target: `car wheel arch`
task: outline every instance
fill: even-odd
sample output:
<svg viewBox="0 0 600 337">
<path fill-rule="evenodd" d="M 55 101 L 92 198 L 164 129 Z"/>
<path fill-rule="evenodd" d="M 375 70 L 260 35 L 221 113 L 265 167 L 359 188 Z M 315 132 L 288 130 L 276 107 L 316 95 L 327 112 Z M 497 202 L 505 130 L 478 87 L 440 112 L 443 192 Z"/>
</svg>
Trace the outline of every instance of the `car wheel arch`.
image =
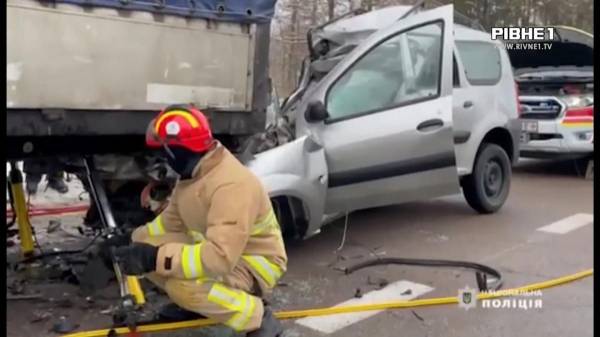
<svg viewBox="0 0 600 337">
<path fill-rule="evenodd" d="M 512 163 L 515 159 L 514 148 L 515 144 L 514 143 L 510 131 L 505 128 L 501 127 L 495 127 L 487 132 L 483 137 L 480 143 L 477 152 L 478 155 L 484 143 L 492 143 L 497 145 L 503 148 L 506 153 L 511 161 Z"/>
<path fill-rule="evenodd" d="M 514 164 L 516 159 L 518 159 L 518 154 L 514 153 L 515 145 L 510 132 L 507 128 L 500 126 L 494 126 L 483 132 L 477 132 L 476 134 L 472 134 L 470 140 L 468 141 L 478 145 L 475 150 L 469 154 L 470 158 L 468 164 L 467 163 L 469 169 L 468 173 L 460 176 L 460 184 L 463 185 L 463 179 L 467 177 L 474 172 L 477 159 L 485 143 L 491 143 L 499 145 L 507 154 L 512 164 Z"/>
<path fill-rule="evenodd" d="M 308 226 L 310 217 L 309 213 L 310 211 L 308 205 L 300 197 L 290 194 L 269 195 L 275 213 L 284 236 L 288 240 L 296 241 L 302 239 L 308 231 Z"/>
</svg>

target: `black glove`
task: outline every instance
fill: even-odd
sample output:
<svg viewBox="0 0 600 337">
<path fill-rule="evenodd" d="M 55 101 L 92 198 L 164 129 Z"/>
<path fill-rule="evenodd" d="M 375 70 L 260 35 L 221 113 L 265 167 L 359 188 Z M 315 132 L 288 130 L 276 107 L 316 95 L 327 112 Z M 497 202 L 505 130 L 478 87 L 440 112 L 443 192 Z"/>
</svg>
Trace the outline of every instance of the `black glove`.
<svg viewBox="0 0 600 337">
<path fill-rule="evenodd" d="M 158 249 L 159 248 L 148 244 L 135 242 L 129 245 L 114 248 L 114 253 L 118 263 L 125 275 L 142 275 L 151 272 L 155 270 Z"/>
<path fill-rule="evenodd" d="M 128 245 L 131 243 L 131 233 L 126 233 L 122 234 L 116 234 L 105 240 L 104 243 L 107 246 L 114 247 L 118 247 Z"/>
<path fill-rule="evenodd" d="M 112 259 L 111 250 L 117 247 L 126 246 L 131 243 L 131 236 L 130 232 L 125 234 L 115 234 L 100 243 L 99 248 L 99 254 L 104 261 L 105 261 L 106 265 L 110 267 L 112 263 Z"/>
</svg>

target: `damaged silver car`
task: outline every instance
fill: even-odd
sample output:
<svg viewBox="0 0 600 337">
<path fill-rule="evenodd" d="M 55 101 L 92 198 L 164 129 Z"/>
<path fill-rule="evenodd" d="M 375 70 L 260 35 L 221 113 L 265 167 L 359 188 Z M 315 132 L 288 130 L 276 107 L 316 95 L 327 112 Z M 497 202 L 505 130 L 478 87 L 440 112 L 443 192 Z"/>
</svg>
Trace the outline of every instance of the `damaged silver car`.
<svg viewBox="0 0 600 337">
<path fill-rule="evenodd" d="M 480 213 L 496 212 L 504 203 L 509 192 L 512 165 L 518 157 L 519 124 L 517 95 L 509 59 L 499 43 L 491 40 L 489 33 L 454 23 L 454 8 L 450 5 L 427 10 L 406 6 L 390 7 L 362 14 L 353 14 L 317 28 L 309 33 L 310 56 L 304 63 L 299 87 L 284 102 L 277 122 L 270 126 L 249 151 L 256 154 L 247 163 L 269 189 L 278 216 L 287 237 L 303 238 L 316 234 L 323 225 L 339 216 L 355 210 L 456 194 L 461 186 L 467 202 Z"/>
</svg>

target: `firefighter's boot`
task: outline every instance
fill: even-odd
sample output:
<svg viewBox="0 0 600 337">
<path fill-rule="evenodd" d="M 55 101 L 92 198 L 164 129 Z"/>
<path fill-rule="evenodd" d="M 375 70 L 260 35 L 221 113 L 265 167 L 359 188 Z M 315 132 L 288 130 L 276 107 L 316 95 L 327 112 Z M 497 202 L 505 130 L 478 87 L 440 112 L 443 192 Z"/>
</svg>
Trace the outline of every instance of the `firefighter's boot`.
<svg viewBox="0 0 600 337">
<path fill-rule="evenodd" d="M 28 194 L 30 195 L 34 195 L 37 193 L 38 187 L 39 184 L 42 178 L 41 174 L 33 173 L 27 173 L 26 176 L 26 189 Z"/>
<path fill-rule="evenodd" d="M 61 171 L 57 172 L 55 172 L 50 174 L 49 173 L 47 177 L 48 183 L 48 188 L 50 188 L 62 194 L 63 194 L 67 193 L 69 189 L 68 186 L 64 180 L 64 173 Z"/>
<path fill-rule="evenodd" d="M 273 313 L 269 307 L 265 306 L 263 317 L 261 325 L 257 330 L 247 333 L 246 337 L 279 337 L 283 336 L 283 327 L 280 321 L 275 317 Z"/>
<path fill-rule="evenodd" d="M 161 307 L 158 314 L 158 320 L 161 322 L 172 322 L 192 320 L 206 318 L 202 315 L 198 313 L 186 310 L 174 303 L 170 303 Z"/>
</svg>

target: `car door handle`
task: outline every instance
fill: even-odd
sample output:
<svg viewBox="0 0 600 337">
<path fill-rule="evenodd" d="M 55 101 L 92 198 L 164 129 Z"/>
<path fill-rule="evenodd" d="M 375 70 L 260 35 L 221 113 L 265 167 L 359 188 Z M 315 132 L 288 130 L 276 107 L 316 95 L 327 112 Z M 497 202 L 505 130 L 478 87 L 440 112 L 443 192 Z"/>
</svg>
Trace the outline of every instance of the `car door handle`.
<svg viewBox="0 0 600 337">
<path fill-rule="evenodd" d="M 473 106 L 473 102 L 471 101 L 466 101 L 463 103 L 463 107 L 465 108 L 469 108 Z"/>
<path fill-rule="evenodd" d="M 421 123 L 417 126 L 417 130 L 422 131 L 429 131 L 435 129 L 441 128 L 443 125 L 443 121 L 440 119 L 431 119 L 425 121 Z"/>
</svg>

